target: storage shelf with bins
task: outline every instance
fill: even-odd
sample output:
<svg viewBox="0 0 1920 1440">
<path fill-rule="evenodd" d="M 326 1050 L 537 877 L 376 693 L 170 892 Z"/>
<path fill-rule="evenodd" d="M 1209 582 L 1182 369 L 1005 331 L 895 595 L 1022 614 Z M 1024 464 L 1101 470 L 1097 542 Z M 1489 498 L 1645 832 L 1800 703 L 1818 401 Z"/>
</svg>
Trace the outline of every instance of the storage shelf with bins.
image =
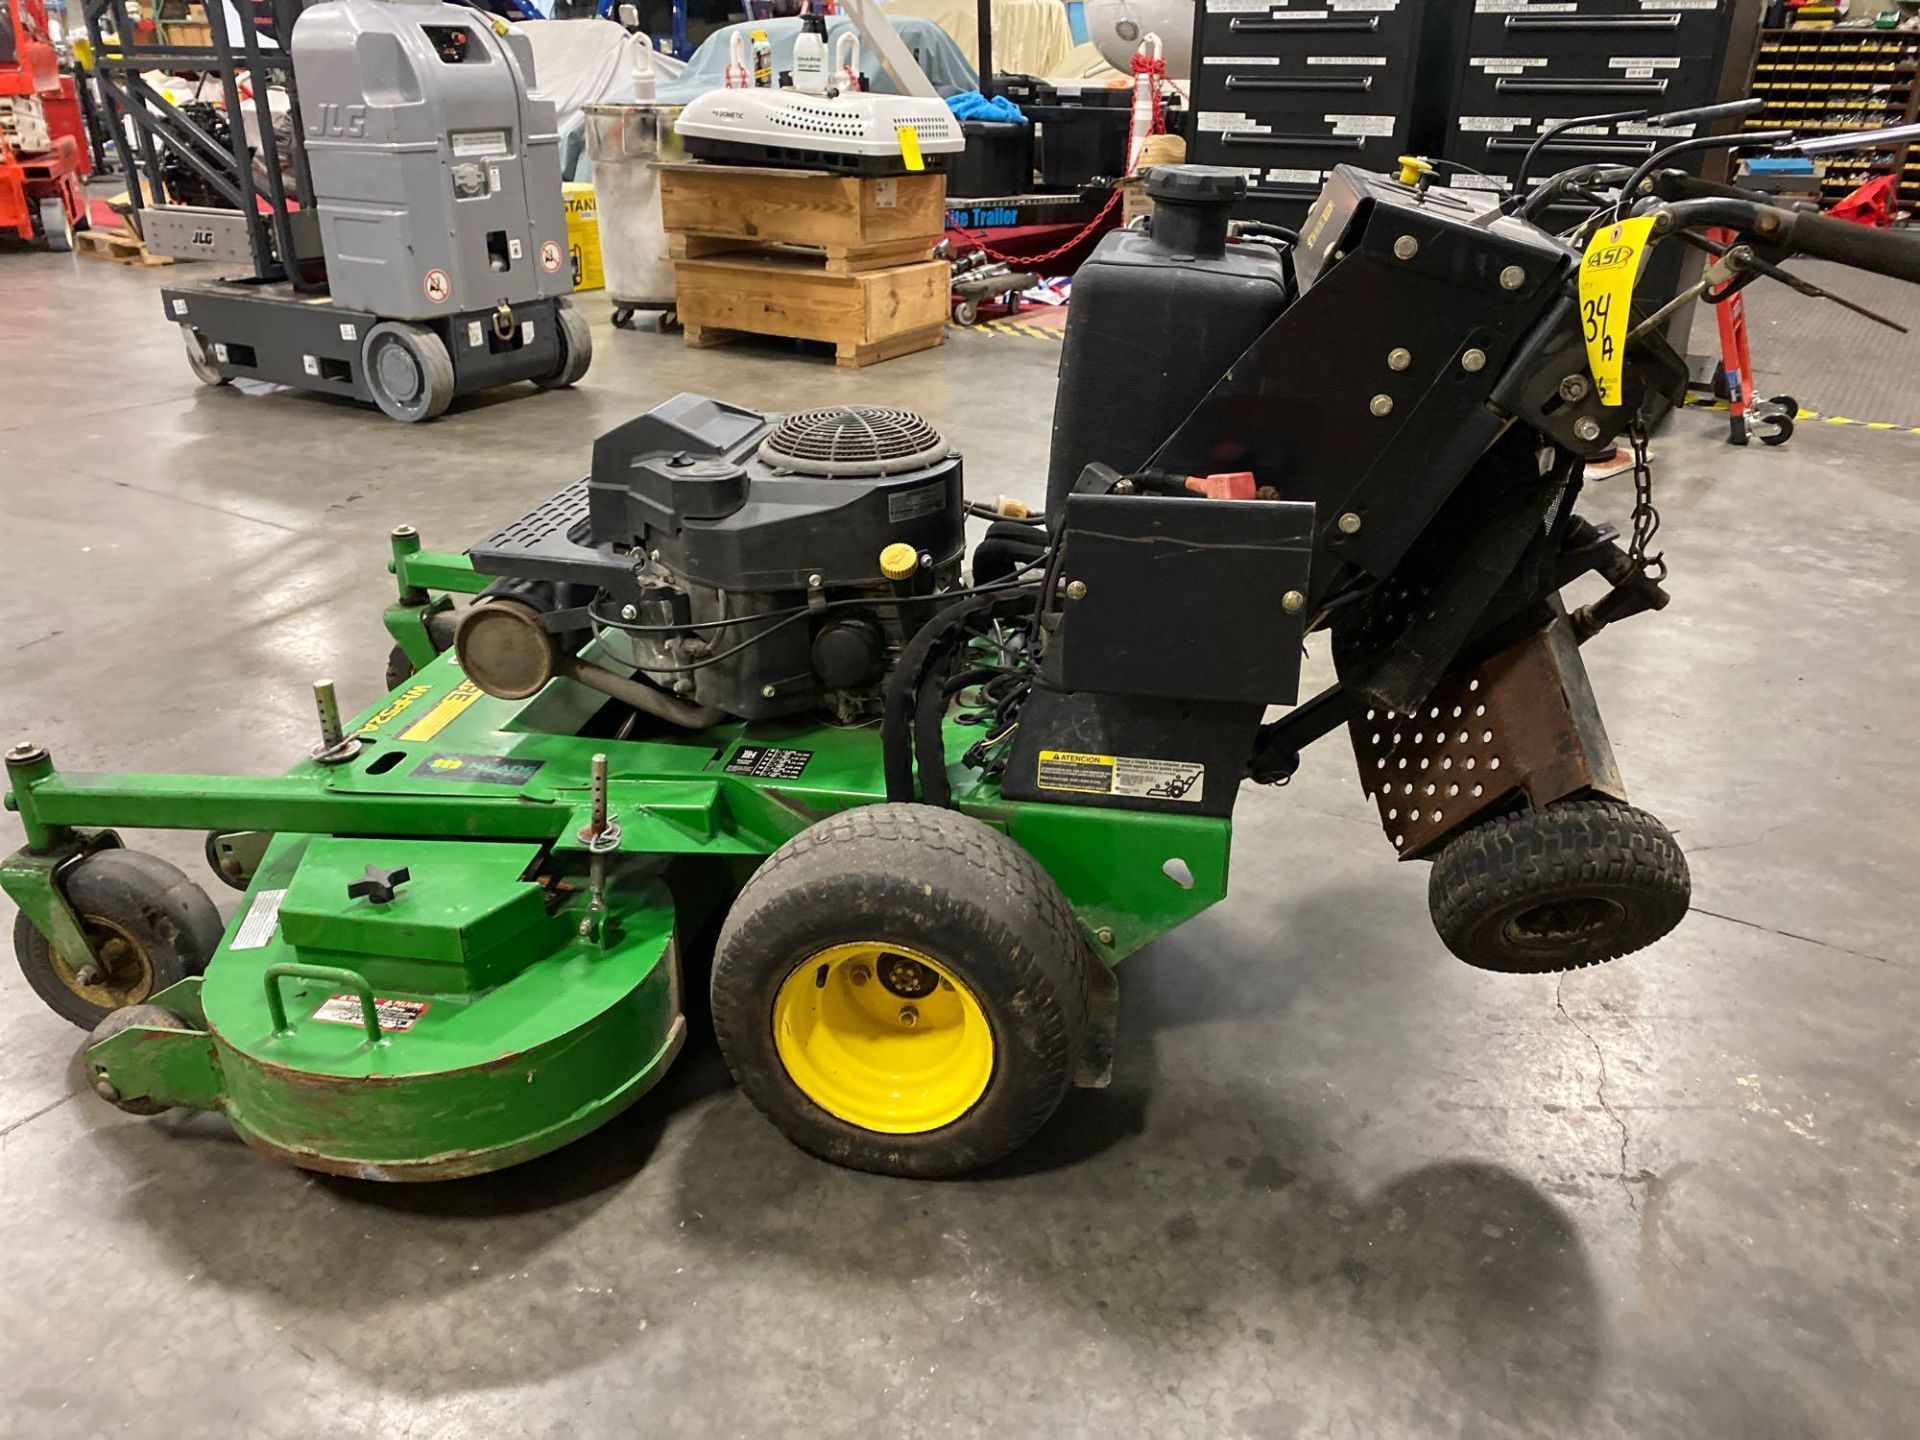
<svg viewBox="0 0 1920 1440">
<path fill-rule="evenodd" d="M 1789 127 L 1811 134 L 1894 126 L 1920 119 L 1920 31 L 1801 26 L 1761 31 L 1751 90 L 1768 101 L 1767 111 L 1744 121 L 1748 129 Z M 1920 209 L 1920 149 L 1903 145 L 1828 158 L 1823 164 L 1822 199 L 1829 204 L 1879 175 L 1899 172 L 1899 207 Z"/>
</svg>

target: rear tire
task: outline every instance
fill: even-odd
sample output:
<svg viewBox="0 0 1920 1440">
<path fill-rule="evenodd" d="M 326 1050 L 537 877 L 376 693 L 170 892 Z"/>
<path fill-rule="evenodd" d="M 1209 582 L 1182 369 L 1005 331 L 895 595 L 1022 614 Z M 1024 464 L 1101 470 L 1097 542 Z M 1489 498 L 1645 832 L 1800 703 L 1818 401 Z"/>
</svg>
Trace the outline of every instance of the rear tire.
<svg viewBox="0 0 1920 1440">
<path fill-rule="evenodd" d="M 375 402 L 387 416 L 402 423 L 414 423 L 439 417 L 450 405 L 455 393 L 455 367 L 444 342 L 430 328 L 409 322 L 383 321 L 370 328 L 362 350 L 362 374 Z"/>
<path fill-rule="evenodd" d="M 16 919 L 14 942 L 17 958 L 28 983 L 55 1014 L 90 1030 L 116 1010 L 140 1004 L 178 981 L 202 973 L 222 938 L 223 925 L 207 893 L 175 867 L 153 855 L 122 849 L 107 849 L 84 858 L 66 871 L 63 884 L 68 904 L 78 918 L 99 959 L 70 964 L 22 912 Z"/>
<path fill-rule="evenodd" d="M 799 1147 L 837 1164 L 890 1175 L 932 1177 L 970 1171 L 1013 1152 L 1046 1122 L 1070 1086 L 1088 1030 L 1089 953 L 1071 908 L 1040 864 L 1003 835 L 957 812 L 916 805 L 884 804 L 857 808 L 814 825 L 776 851 L 746 885 L 725 919 L 710 985 L 715 1033 L 734 1077 L 753 1104 Z"/>
<path fill-rule="evenodd" d="M 555 316 L 561 353 L 555 368 L 546 375 L 535 377 L 534 383 L 542 389 L 569 388 L 584 376 L 590 365 L 593 352 L 591 330 L 585 318 L 569 300 L 563 298 L 555 301 Z"/>
<path fill-rule="evenodd" d="M 1586 798 L 1504 816 L 1473 827 L 1441 849 L 1430 876 L 1429 907 L 1435 928 L 1450 951 L 1471 966 L 1506 973 L 1552 973 L 1605 962 L 1649 946 L 1672 930 L 1686 914 L 1690 901 L 1690 877 L 1685 857 L 1667 829 L 1651 815 L 1618 801 Z"/>
</svg>

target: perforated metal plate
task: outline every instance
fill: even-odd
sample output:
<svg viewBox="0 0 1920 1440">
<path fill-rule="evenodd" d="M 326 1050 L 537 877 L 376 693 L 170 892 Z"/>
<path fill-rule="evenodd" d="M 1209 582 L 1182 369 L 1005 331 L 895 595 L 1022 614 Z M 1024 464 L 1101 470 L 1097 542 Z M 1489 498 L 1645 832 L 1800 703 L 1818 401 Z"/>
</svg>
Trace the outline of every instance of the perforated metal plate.
<svg viewBox="0 0 1920 1440">
<path fill-rule="evenodd" d="M 949 451 L 945 440 L 923 417 L 905 409 L 872 406 L 837 406 L 787 414 L 762 444 L 759 457 L 771 466 L 804 474 L 827 476 L 874 476 L 906 473 L 944 457 Z"/>
<path fill-rule="evenodd" d="M 1371 709 L 1349 724 L 1364 791 L 1376 803 L 1385 833 L 1404 859 L 1427 854 L 1469 825 L 1523 802 L 1533 808 L 1584 793 L 1626 798 L 1583 663 L 1566 621 L 1562 618 L 1474 668 L 1447 674 L 1418 709 L 1403 713 Z"/>
</svg>

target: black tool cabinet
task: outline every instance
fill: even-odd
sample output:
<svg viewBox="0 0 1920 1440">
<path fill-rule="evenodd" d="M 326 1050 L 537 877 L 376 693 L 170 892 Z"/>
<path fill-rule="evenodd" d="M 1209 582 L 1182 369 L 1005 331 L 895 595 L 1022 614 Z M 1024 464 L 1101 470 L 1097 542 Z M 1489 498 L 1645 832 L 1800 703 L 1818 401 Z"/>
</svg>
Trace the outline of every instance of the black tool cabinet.
<svg viewBox="0 0 1920 1440">
<path fill-rule="evenodd" d="M 1525 152 L 1546 125 L 1575 116 L 1621 110 L 1672 111 L 1710 104 L 1742 93 L 1762 0 L 1196 0 L 1191 156 L 1198 162 L 1243 168 L 1250 175 L 1245 217 L 1296 225 L 1333 164 L 1389 171 L 1404 152 L 1443 160 L 1442 183 L 1466 187 L 1516 182 Z M 1696 129 L 1626 121 L 1568 130 L 1541 151 L 1533 179 L 1587 160 L 1635 163 Z"/>
<path fill-rule="evenodd" d="M 1258 0 L 1196 0 L 1196 30 L 1192 79 L 1193 138 L 1189 153 L 1196 162 L 1240 168 L 1248 173 L 1249 195 L 1238 214 L 1288 225 L 1296 224 L 1334 166 L 1345 163 L 1372 170 L 1390 170 L 1415 141 L 1417 104 L 1432 102 L 1421 79 L 1422 33 L 1428 11 L 1446 0 Z"/>
</svg>

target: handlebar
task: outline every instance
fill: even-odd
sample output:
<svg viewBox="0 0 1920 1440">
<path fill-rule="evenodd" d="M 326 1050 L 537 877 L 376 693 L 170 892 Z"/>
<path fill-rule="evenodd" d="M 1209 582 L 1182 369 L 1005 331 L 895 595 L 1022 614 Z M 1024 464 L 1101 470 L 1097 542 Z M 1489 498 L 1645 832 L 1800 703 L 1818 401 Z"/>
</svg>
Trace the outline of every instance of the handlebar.
<svg viewBox="0 0 1920 1440">
<path fill-rule="evenodd" d="M 1678 202 L 1656 209 L 1655 233 L 1664 236 L 1683 229 L 1720 226 L 1744 232 L 1767 247 L 1825 260 L 1912 283 L 1920 283 L 1920 236 L 1862 226 L 1813 214 L 1786 210 L 1747 200 L 1713 197 Z"/>
<path fill-rule="evenodd" d="M 1760 113 L 1767 103 L 1763 97 L 1748 97 L 1743 99 L 1659 114 L 1649 117 L 1649 123 L 1660 126 L 1669 126 L 1692 123 L 1708 122 Z"/>
</svg>

